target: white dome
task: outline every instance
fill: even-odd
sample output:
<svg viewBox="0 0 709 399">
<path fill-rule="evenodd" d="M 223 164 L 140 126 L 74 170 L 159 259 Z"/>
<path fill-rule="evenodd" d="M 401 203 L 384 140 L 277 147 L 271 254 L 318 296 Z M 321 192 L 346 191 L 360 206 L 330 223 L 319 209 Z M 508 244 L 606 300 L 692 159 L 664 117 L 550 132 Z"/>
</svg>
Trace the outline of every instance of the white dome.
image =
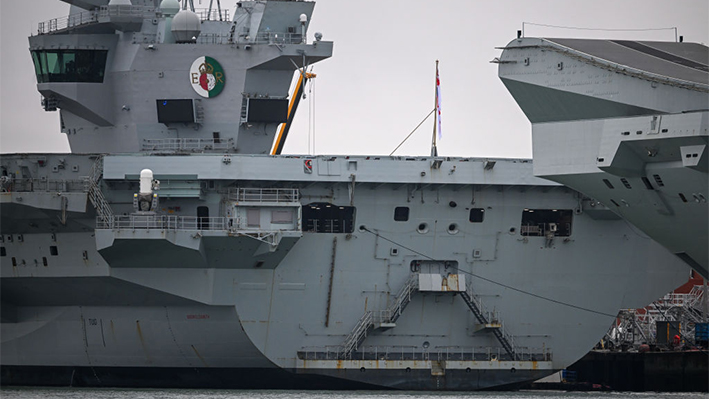
<svg viewBox="0 0 709 399">
<path fill-rule="evenodd" d="M 162 0 L 159 7 L 162 13 L 167 16 L 173 16 L 178 13 L 180 9 L 180 5 L 178 1 L 176 0 Z"/>
<path fill-rule="evenodd" d="M 176 42 L 191 42 L 194 38 L 198 37 L 201 31 L 201 22 L 199 16 L 190 10 L 180 10 L 175 16 L 172 21 L 171 30 Z"/>
</svg>

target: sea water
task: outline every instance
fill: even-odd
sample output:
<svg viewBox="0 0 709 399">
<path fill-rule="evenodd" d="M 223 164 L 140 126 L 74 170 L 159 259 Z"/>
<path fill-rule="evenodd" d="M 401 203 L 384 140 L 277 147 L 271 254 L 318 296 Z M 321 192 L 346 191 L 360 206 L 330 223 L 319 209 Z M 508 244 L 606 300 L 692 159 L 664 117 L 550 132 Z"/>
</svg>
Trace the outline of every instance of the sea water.
<svg viewBox="0 0 709 399">
<path fill-rule="evenodd" d="M 479 398 L 492 399 L 620 399 L 624 398 L 639 399 L 707 399 L 707 393 L 667 393 L 589 392 L 533 391 L 501 392 L 418 392 L 396 391 L 289 391 L 243 390 L 137 389 L 101 389 L 14 387 L 1 387 L 0 396 L 4 399 L 74 398 L 81 399 L 226 399 L 475 399 Z"/>
</svg>

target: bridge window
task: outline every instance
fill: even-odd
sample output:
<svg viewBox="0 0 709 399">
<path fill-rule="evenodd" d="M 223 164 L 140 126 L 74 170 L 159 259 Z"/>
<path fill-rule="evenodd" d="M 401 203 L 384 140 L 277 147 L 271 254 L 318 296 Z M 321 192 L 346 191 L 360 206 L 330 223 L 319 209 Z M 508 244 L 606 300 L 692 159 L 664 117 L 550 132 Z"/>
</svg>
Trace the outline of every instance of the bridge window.
<svg viewBox="0 0 709 399">
<path fill-rule="evenodd" d="M 524 209 L 522 217 L 521 232 L 521 236 L 545 236 L 548 234 L 553 234 L 553 236 L 559 236 L 563 237 L 570 236 L 571 232 L 573 210 L 569 210 L 553 209 L 554 210 L 544 209 Z"/>
<path fill-rule="evenodd" d="M 354 225 L 355 207 L 347 206 L 340 206 L 327 203 L 311 203 L 302 207 L 303 230 L 318 233 L 352 233 L 354 230 Z"/>
<path fill-rule="evenodd" d="M 51 50 L 31 51 L 38 83 L 57 82 L 75 82 L 102 83 L 104 78 L 108 50 L 73 50 Z"/>
</svg>

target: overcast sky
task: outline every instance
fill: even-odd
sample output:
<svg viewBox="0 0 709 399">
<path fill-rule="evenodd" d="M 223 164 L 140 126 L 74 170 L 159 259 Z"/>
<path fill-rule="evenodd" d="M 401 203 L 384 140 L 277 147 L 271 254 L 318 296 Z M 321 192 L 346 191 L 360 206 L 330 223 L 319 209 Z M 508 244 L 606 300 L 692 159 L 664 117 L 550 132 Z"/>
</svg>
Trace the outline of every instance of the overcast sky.
<svg viewBox="0 0 709 399">
<path fill-rule="evenodd" d="M 413 0 L 319 0 L 316 6 L 309 32 L 310 39 L 317 30 L 335 44 L 333 57 L 315 65 L 313 91 L 300 108 L 283 153 L 313 153 L 322 154 L 389 154 L 434 107 L 435 60 L 439 59 L 442 90 L 443 137 L 439 144 L 439 154 L 449 156 L 531 158 L 531 125 L 497 77 L 497 66 L 488 62 L 501 53 L 494 47 L 502 47 L 515 37 L 523 22 L 588 28 L 629 29 L 677 27 L 686 42 L 709 43 L 709 0 L 599 0 L 589 1 L 559 0 L 532 1 L 526 0 L 490 1 L 452 0 L 431 1 Z M 59 0 L 1 0 L 0 5 L 0 152 L 69 152 L 66 136 L 59 132 L 58 112 L 42 111 L 26 37 L 35 31 L 38 22 L 67 15 L 69 6 Z M 675 40 L 675 31 L 619 32 L 555 29 L 527 25 L 525 36 L 550 37 L 618 38 L 650 40 Z M 395 154 L 402 155 L 429 155 L 433 122 L 430 118 Z M 221 0 L 223 7 L 233 10 L 235 1 Z M 197 7 L 208 7 L 209 0 L 194 0 Z"/>
</svg>

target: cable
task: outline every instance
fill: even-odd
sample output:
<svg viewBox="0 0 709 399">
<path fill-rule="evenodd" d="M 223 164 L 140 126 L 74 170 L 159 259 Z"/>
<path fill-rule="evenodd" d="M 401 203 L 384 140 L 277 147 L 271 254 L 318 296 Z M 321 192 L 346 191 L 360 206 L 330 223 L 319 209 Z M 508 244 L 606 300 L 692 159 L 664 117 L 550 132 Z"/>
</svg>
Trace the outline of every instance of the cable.
<svg viewBox="0 0 709 399">
<path fill-rule="evenodd" d="M 389 155 L 390 156 L 403 145 L 406 140 L 424 123 L 435 111 L 436 109 L 434 108 L 409 134 Z"/>
<path fill-rule="evenodd" d="M 464 270 L 458 269 L 458 271 L 471 276 L 488 282 L 514 291 L 540 299 L 561 305 L 588 312 L 600 315 L 616 318 L 617 315 L 610 314 L 579 306 L 546 297 L 523 290 L 486 278 Z M 375 235 L 380 238 L 407 250 L 431 260 L 435 261 L 436 259 L 410 248 L 383 236 L 376 232 L 372 231 L 363 226 L 363 230 Z"/>
<path fill-rule="evenodd" d="M 676 27 L 658 28 L 648 28 L 626 29 L 597 28 L 574 27 L 543 24 L 540 24 L 528 22 L 523 22 L 523 25 L 529 25 L 545 27 L 558 28 L 562 29 L 583 30 L 608 31 L 650 31 L 669 30 L 673 30 L 677 29 Z"/>
</svg>

